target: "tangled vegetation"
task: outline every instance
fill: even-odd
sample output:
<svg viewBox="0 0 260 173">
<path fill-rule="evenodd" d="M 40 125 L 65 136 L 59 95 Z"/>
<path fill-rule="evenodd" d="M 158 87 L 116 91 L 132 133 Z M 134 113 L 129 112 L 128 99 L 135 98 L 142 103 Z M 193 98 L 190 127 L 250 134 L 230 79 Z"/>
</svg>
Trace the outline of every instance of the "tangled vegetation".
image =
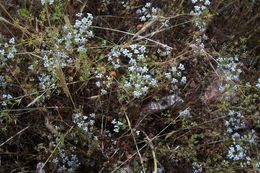
<svg viewBox="0 0 260 173">
<path fill-rule="evenodd" d="M 228 1 L 218 0 L 155 0 L 151 1 L 123 0 L 97 0 L 93 1 L 83 0 L 9 0 L 0 2 L 0 133 L 0 172 L 25 173 L 29 172 L 48 173 L 100 172 L 129 173 L 199 173 L 203 172 L 216 173 L 248 172 L 255 173 L 260 172 L 260 114 L 260 43 L 260 3 L 256 0 L 232 0 Z"/>
</svg>

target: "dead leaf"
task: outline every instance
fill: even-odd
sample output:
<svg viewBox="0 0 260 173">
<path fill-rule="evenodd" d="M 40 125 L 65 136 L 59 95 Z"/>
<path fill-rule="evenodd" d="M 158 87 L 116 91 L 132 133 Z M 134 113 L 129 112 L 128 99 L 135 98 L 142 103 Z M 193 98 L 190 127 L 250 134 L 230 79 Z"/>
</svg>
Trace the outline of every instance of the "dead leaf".
<svg viewBox="0 0 260 173">
<path fill-rule="evenodd" d="M 222 94 L 220 90 L 219 89 L 222 83 L 222 79 L 220 77 L 216 76 L 213 80 L 211 84 L 207 87 L 203 97 L 202 98 L 203 102 L 207 104 L 210 103 L 218 101 L 222 98 Z"/>
</svg>

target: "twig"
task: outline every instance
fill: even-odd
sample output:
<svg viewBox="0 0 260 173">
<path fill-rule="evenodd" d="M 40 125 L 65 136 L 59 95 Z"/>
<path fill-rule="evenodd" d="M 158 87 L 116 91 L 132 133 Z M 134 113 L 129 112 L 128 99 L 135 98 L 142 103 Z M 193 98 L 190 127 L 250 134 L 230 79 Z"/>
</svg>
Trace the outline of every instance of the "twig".
<svg viewBox="0 0 260 173">
<path fill-rule="evenodd" d="M 92 26 L 92 28 L 107 30 L 121 33 L 133 36 L 135 36 L 135 34 L 133 33 L 128 32 L 120 30 L 109 28 L 106 27 Z M 135 37 L 139 38 L 144 39 L 148 41 L 152 42 L 166 48 L 174 49 L 172 47 L 165 44 L 159 42 L 152 39 L 146 38 L 142 36 L 139 35 Z"/>
<path fill-rule="evenodd" d="M 152 151 L 152 153 L 154 164 L 154 168 L 153 172 L 156 173 L 157 173 L 158 168 L 157 163 L 157 159 L 154 147 L 152 143 L 152 141 L 145 132 L 143 132 L 146 137 L 147 140 L 150 147 Z"/>
<path fill-rule="evenodd" d="M 0 145 L 0 147 L 1 147 L 7 143 L 15 137 L 23 132 L 29 128 L 31 126 L 29 126 L 25 127 L 25 128 L 21 130 L 17 133 L 9 138 L 4 142 Z"/>
</svg>

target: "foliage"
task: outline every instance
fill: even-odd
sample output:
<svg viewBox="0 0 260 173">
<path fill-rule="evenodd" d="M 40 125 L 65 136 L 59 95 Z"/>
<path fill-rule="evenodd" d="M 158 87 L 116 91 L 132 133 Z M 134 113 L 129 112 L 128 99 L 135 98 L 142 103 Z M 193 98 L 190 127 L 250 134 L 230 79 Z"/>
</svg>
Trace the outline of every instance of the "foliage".
<svg viewBox="0 0 260 173">
<path fill-rule="evenodd" d="M 259 109 L 260 88 L 259 33 L 258 25 L 260 7 L 258 1 L 212 1 L 208 0 L 170 1 L 132 1 L 128 0 L 118 1 L 100 0 L 92 1 L 46 0 L 20 1 L 11 0 L 0 2 L 0 25 L 2 29 L 0 35 L 0 172 L 37 172 L 41 173 L 54 172 L 62 173 L 83 172 L 173 172 L 260 172 L 259 137 L 260 122 Z"/>
</svg>

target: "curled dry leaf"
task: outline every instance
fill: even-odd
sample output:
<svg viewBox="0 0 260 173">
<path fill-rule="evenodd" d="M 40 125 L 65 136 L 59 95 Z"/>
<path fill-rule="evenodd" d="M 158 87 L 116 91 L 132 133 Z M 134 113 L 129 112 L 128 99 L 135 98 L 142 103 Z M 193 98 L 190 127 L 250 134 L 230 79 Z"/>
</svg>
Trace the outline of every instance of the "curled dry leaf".
<svg viewBox="0 0 260 173">
<path fill-rule="evenodd" d="M 161 111 L 166 109 L 178 103 L 182 103 L 183 101 L 179 96 L 175 95 L 169 95 L 167 96 L 166 96 L 160 99 L 159 101 L 155 102 L 151 102 L 147 105 L 145 106 L 141 112 L 141 115 L 154 113 L 155 112 Z"/>
<path fill-rule="evenodd" d="M 139 119 L 138 120 L 136 126 L 135 124 L 135 128 L 144 120 L 146 116 L 156 112 L 159 112 L 164 110 L 172 106 L 174 106 L 180 103 L 181 103 L 185 102 L 178 96 L 174 94 L 173 95 L 169 95 L 161 98 L 159 101 L 155 102 L 151 102 L 148 104 L 141 110 Z"/>
<path fill-rule="evenodd" d="M 219 77 L 217 76 L 216 75 L 210 85 L 206 88 L 206 90 L 203 96 L 202 97 L 203 102 L 207 104 L 210 103 L 212 103 L 218 101 L 222 98 L 222 94 L 220 90 L 219 89 L 222 83 L 222 79 Z"/>
</svg>

